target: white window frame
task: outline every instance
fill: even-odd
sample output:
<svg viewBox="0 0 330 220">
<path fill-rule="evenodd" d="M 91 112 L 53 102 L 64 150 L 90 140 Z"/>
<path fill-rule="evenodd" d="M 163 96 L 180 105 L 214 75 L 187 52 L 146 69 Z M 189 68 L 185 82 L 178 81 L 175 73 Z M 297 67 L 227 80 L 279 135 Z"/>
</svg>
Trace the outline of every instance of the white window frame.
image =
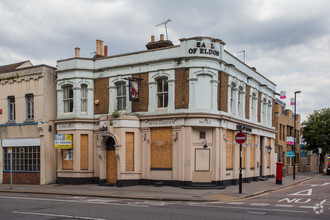
<svg viewBox="0 0 330 220">
<path fill-rule="evenodd" d="M 8 121 L 10 122 L 14 122 L 16 120 L 15 107 L 15 96 L 8 96 Z"/>
<path fill-rule="evenodd" d="M 157 87 L 157 108 L 166 108 L 168 107 L 169 97 L 169 89 L 168 78 L 164 77 L 163 77 L 156 79 Z M 159 86 L 161 86 L 161 87 L 159 90 Z M 166 84 L 167 86 L 167 91 L 166 88 Z M 166 98 L 167 96 L 167 100 Z"/>
<path fill-rule="evenodd" d="M 73 112 L 74 104 L 74 98 L 73 85 L 65 85 L 67 86 L 63 86 L 63 112 L 66 113 L 71 113 Z M 66 91 L 69 90 L 70 90 L 71 87 L 72 92 L 72 96 L 70 96 L 70 91 Z M 71 102 L 71 106 L 70 104 Z"/>
<path fill-rule="evenodd" d="M 117 100 L 116 106 L 117 110 L 122 111 L 126 111 L 127 105 L 126 101 L 127 97 L 127 93 L 126 84 L 125 82 L 120 82 L 116 83 L 116 102 Z"/>
<path fill-rule="evenodd" d="M 82 84 L 81 87 L 81 112 L 83 113 L 87 113 L 88 111 L 88 86 L 86 84 Z"/>
<path fill-rule="evenodd" d="M 27 94 L 25 95 L 26 105 L 26 120 L 34 120 L 34 98 L 33 94 Z"/>
</svg>

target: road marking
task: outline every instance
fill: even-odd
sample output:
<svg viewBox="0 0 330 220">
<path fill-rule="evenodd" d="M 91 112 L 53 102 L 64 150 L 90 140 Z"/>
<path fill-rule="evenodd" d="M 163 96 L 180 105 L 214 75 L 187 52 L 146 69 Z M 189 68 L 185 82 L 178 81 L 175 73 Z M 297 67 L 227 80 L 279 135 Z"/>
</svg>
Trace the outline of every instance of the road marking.
<svg viewBox="0 0 330 220">
<path fill-rule="evenodd" d="M 315 207 L 313 206 L 299 206 L 299 208 L 309 208 L 313 209 Z"/>
<path fill-rule="evenodd" d="M 9 199 L 17 199 L 34 200 L 44 201 L 61 202 L 78 203 L 91 204 L 108 205 L 122 206 L 126 206 L 143 207 L 147 208 L 150 206 L 144 205 L 126 204 L 115 203 L 99 202 L 93 202 L 87 201 L 75 200 L 71 200 L 55 199 L 37 198 L 19 197 L 1 196 L 0 197 L 0 198 Z"/>
<path fill-rule="evenodd" d="M 256 206 L 267 206 L 271 204 L 267 203 L 252 203 L 249 205 Z"/>
<path fill-rule="evenodd" d="M 295 210 L 279 209 L 263 208 L 258 208 L 259 211 L 270 211 L 285 212 L 302 213 L 308 213 L 308 211 L 301 211 Z M 228 206 L 217 206 L 221 208 L 236 209 L 241 209 L 250 210 L 254 210 L 257 208 L 247 207 L 242 207 L 232 206 L 234 207 Z"/>
<path fill-rule="evenodd" d="M 243 202 L 230 202 L 225 204 L 234 205 L 241 205 L 246 203 Z"/>
<path fill-rule="evenodd" d="M 313 184 L 311 185 L 312 187 L 317 186 L 324 186 L 330 184 L 330 183 L 325 183 L 321 184 Z"/>
<path fill-rule="evenodd" d="M 281 204 L 277 204 L 274 206 L 281 207 L 293 207 L 293 205 Z"/>
<path fill-rule="evenodd" d="M 248 214 L 252 214 L 261 215 L 267 215 L 267 213 L 265 212 L 258 212 L 250 211 L 252 212 L 248 212 Z"/>
<path fill-rule="evenodd" d="M 98 218 L 84 217 L 77 216 L 63 215 L 53 214 L 45 213 L 41 213 L 27 212 L 13 211 L 13 213 L 18 214 L 35 215 L 44 216 L 59 217 L 64 218 L 79 219 L 96 220 L 107 220 L 105 219 Z"/>
<path fill-rule="evenodd" d="M 322 200 L 321 202 L 316 204 L 313 208 L 314 212 L 317 214 L 322 214 L 324 210 L 323 202 L 324 204 L 326 201 L 326 199 Z"/>
<path fill-rule="evenodd" d="M 289 195 L 309 195 L 309 197 L 312 193 L 312 189 L 308 189 L 301 191 L 291 194 Z M 305 192 L 307 193 L 302 193 Z"/>
</svg>

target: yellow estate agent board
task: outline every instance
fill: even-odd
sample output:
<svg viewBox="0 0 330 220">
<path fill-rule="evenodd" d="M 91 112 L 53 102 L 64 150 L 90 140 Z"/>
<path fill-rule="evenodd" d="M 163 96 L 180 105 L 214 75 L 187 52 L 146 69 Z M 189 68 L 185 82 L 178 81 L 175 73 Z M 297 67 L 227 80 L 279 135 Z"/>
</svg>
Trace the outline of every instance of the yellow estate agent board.
<svg viewBox="0 0 330 220">
<path fill-rule="evenodd" d="M 72 135 L 56 134 L 55 135 L 55 149 L 72 149 Z"/>
</svg>

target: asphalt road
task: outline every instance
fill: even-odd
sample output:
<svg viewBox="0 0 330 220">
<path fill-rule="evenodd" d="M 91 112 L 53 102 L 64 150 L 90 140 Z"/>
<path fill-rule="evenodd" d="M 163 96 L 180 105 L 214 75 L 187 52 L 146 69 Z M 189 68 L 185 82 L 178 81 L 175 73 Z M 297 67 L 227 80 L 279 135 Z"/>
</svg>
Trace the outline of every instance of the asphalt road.
<svg viewBox="0 0 330 220">
<path fill-rule="evenodd" d="M 279 191 L 253 198 L 242 200 L 222 203 L 218 202 L 208 203 L 155 201 L 133 200 L 104 198 L 88 197 L 80 197 L 32 194 L 0 193 L 0 219 L 109 219 L 256 219 L 261 217 L 267 219 L 330 219 L 330 177 L 323 176 L 302 184 Z"/>
</svg>

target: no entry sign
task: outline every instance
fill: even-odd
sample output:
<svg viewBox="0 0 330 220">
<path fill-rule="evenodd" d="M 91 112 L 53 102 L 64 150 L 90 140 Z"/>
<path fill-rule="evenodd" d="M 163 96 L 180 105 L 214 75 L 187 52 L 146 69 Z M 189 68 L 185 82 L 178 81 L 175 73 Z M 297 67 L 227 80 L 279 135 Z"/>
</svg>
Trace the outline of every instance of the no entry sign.
<svg viewBox="0 0 330 220">
<path fill-rule="evenodd" d="M 246 140 L 246 135 L 242 132 L 240 132 L 236 134 L 235 139 L 236 143 L 241 144 L 243 144 Z"/>
</svg>

